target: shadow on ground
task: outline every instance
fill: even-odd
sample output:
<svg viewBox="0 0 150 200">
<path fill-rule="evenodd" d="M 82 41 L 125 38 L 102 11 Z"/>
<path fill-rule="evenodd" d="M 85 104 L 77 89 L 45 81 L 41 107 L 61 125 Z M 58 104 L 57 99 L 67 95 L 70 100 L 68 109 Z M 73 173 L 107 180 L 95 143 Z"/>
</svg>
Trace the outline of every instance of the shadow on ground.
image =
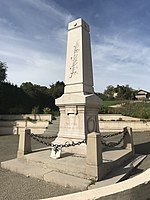
<svg viewBox="0 0 150 200">
<path fill-rule="evenodd" d="M 146 142 L 148 143 L 143 143 L 135 145 L 135 153 L 139 154 L 148 155 L 150 154 L 150 142 Z"/>
</svg>

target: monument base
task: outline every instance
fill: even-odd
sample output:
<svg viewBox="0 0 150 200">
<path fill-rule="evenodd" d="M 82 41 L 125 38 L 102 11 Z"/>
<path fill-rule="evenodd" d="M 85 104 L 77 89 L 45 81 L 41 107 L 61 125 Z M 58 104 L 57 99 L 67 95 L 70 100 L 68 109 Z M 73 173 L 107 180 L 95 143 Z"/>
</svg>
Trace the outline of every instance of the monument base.
<svg viewBox="0 0 150 200">
<path fill-rule="evenodd" d="M 35 177 L 42 180 L 56 183 L 65 187 L 69 186 L 73 188 L 77 188 L 81 190 L 84 190 L 92 183 L 91 180 L 94 180 L 95 177 L 91 174 L 87 174 L 87 169 L 86 158 L 78 156 L 70 155 L 66 153 L 63 153 L 60 159 L 54 159 L 50 158 L 50 150 L 48 149 L 43 151 L 43 148 L 41 151 L 39 150 L 23 156 L 21 159 L 16 159 L 5 161 L 1 163 L 1 167 L 18 173 L 23 174 L 29 177 Z M 117 182 L 124 177 L 127 178 L 127 173 L 139 164 L 145 157 L 140 156 L 138 159 L 136 155 L 132 158 L 132 152 L 128 150 L 121 150 L 120 149 L 116 150 L 103 152 L 104 169 L 108 168 L 112 170 L 111 174 L 110 174 L 108 179 L 98 182 L 102 186 L 106 184 L 113 184 Z M 123 165 L 125 160 L 130 163 L 127 165 Z M 90 170 L 88 167 L 88 173 Z M 94 185 L 97 186 L 97 183 Z"/>
<path fill-rule="evenodd" d="M 56 105 L 59 106 L 60 110 L 60 124 L 59 129 L 58 136 L 54 142 L 52 143 L 58 144 L 62 144 L 76 142 L 80 142 L 84 140 L 87 140 L 87 134 L 91 133 L 92 132 L 99 132 L 98 114 L 98 110 L 100 103 L 100 101 L 98 97 L 94 94 L 84 95 L 86 94 L 81 93 L 77 93 L 75 94 L 65 94 L 61 97 L 56 100 Z M 71 153 L 86 155 L 86 144 L 82 144 L 68 148 L 65 148 L 64 152 L 65 151 Z"/>
</svg>

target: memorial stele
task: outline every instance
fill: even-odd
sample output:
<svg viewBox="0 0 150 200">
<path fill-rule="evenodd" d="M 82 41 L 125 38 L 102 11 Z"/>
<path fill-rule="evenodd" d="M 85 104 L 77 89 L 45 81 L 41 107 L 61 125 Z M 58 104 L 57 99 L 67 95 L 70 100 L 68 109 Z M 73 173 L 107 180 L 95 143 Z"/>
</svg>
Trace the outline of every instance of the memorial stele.
<svg viewBox="0 0 150 200">
<path fill-rule="evenodd" d="M 100 99 L 95 95 L 93 85 L 93 79 L 92 60 L 91 55 L 90 32 L 89 26 L 82 18 L 76 20 L 69 23 L 68 28 L 68 36 L 67 47 L 66 64 L 65 83 L 64 94 L 60 98 L 56 99 L 56 104 L 59 108 L 60 112 L 60 123 L 58 135 L 54 142 L 55 143 L 63 144 L 67 142 L 69 143 L 73 141 L 75 142 L 79 141 L 86 140 L 88 133 L 95 132 L 99 132 L 98 114 L 98 110 L 100 105 Z M 82 145 L 71 148 L 66 148 L 67 152 L 83 154 L 86 154 L 86 144 L 82 144 Z"/>
</svg>

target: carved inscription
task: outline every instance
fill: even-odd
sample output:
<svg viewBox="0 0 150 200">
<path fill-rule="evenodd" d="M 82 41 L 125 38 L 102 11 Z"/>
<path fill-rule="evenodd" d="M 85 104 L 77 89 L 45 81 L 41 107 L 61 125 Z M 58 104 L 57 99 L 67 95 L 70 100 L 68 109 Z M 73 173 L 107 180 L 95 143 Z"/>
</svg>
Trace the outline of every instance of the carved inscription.
<svg viewBox="0 0 150 200">
<path fill-rule="evenodd" d="M 79 42 L 77 41 L 75 45 L 73 47 L 73 56 L 71 57 L 72 63 L 72 65 L 70 67 L 70 74 L 69 78 L 72 78 L 74 74 L 77 74 L 78 65 L 77 67 L 78 61 L 79 47 Z"/>
</svg>

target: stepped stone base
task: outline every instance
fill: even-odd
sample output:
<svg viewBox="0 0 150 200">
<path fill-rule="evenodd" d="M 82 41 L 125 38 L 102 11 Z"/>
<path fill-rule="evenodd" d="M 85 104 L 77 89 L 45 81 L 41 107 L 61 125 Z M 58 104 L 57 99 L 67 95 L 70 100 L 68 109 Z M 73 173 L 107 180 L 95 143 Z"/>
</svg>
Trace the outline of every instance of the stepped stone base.
<svg viewBox="0 0 150 200">
<path fill-rule="evenodd" d="M 91 181 L 94 177 L 89 176 L 86 172 L 86 158 L 81 156 L 80 157 L 74 154 L 68 153 L 62 153 L 61 159 L 54 159 L 50 158 L 50 150 L 48 149 L 46 150 L 39 150 L 30 154 L 25 155 L 20 159 L 15 159 L 7 161 L 1 163 L 1 167 L 19 173 L 23 174 L 27 176 L 35 177 L 46 181 L 55 183 L 66 187 L 67 186 L 80 190 L 86 190 L 91 183 Z M 100 186 L 106 185 L 106 182 L 110 184 L 117 182 L 121 179 L 128 173 L 128 169 L 126 173 L 123 166 L 126 160 L 132 161 L 136 158 L 131 159 L 131 152 L 127 150 L 114 150 L 112 151 L 107 151 L 103 153 L 103 160 L 104 162 L 103 169 L 107 169 L 108 174 L 111 170 L 111 175 L 108 179 L 110 181 L 105 180 L 98 182 L 102 184 Z M 123 175 L 115 179 L 111 177 L 119 176 L 115 175 L 116 169 L 120 169 L 119 175 Z M 141 159 L 137 160 L 137 165 L 145 157 L 141 157 Z M 133 165 L 127 168 L 133 169 Z"/>
</svg>

